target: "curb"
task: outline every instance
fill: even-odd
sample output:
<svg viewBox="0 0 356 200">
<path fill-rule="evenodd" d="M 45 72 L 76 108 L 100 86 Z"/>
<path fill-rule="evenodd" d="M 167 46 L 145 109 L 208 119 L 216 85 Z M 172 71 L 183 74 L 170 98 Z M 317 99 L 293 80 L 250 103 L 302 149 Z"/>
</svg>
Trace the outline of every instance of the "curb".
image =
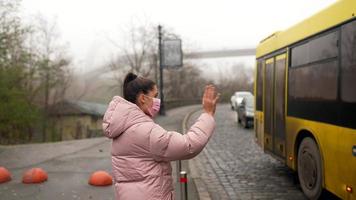
<svg viewBox="0 0 356 200">
<path fill-rule="evenodd" d="M 188 161 L 188 167 L 191 174 L 190 178 L 193 180 L 197 190 L 198 194 L 200 200 L 210 200 L 212 199 L 204 182 L 199 176 L 197 172 L 197 169 L 193 166 L 189 160 Z M 182 121 L 182 126 L 183 134 L 185 134 L 187 130 L 187 124 L 192 115 L 201 110 L 201 108 L 200 108 L 192 111 L 185 116 L 183 122 Z"/>
<path fill-rule="evenodd" d="M 182 130 L 183 134 L 185 134 L 187 130 L 187 123 L 191 116 L 195 113 L 201 110 L 201 108 L 197 108 L 199 109 L 195 109 L 186 115 L 185 116 L 182 123 Z"/>
</svg>

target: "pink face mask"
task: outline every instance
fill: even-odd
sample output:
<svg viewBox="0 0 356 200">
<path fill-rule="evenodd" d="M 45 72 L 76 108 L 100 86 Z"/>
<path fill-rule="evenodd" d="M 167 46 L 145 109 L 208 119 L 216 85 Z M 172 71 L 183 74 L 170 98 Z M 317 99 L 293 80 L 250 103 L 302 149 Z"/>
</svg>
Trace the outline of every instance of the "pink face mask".
<svg viewBox="0 0 356 200">
<path fill-rule="evenodd" d="M 155 117 L 159 111 L 160 109 L 161 100 L 157 98 L 151 97 L 149 98 L 152 98 L 153 102 L 151 107 L 149 108 L 148 109 L 149 114 L 151 117 Z"/>
</svg>

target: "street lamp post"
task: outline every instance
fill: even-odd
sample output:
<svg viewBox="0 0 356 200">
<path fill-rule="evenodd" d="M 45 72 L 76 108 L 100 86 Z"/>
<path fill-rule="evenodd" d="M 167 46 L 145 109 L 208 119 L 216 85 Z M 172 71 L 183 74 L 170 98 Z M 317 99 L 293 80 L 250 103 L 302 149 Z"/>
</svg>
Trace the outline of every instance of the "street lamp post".
<svg viewBox="0 0 356 200">
<path fill-rule="evenodd" d="M 158 36 L 159 42 L 158 46 L 159 62 L 160 82 L 160 91 L 161 105 L 159 114 L 161 115 L 165 115 L 164 97 L 163 88 L 163 72 L 162 55 L 162 27 L 160 24 L 158 27 Z"/>
</svg>

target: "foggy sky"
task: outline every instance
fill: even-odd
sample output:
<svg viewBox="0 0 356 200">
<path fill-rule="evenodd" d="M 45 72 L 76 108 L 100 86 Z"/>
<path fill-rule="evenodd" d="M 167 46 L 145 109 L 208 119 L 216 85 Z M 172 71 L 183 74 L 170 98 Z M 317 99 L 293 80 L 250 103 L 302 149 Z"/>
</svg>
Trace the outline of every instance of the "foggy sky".
<svg viewBox="0 0 356 200">
<path fill-rule="evenodd" d="M 57 21 L 62 40 L 70 44 L 69 52 L 73 54 L 75 65 L 83 70 L 97 66 L 111 59 L 119 51 L 106 39 L 109 37 L 114 39 L 119 43 L 123 38 L 121 34 L 123 29 L 131 24 L 159 24 L 169 28 L 182 37 L 183 43 L 193 49 L 202 50 L 232 49 L 254 47 L 265 37 L 278 30 L 283 30 L 336 1 L 334 0 L 297 0 L 293 1 L 277 0 L 262 1 L 256 0 L 243 1 L 239 0 L 181 0 L 177 1 L 169 0 L 133 0 L 127 1 L 114 0 L 22 0 L 23 13 L 30 16 L 40 13 L 51 21 Z"/>
</svg>

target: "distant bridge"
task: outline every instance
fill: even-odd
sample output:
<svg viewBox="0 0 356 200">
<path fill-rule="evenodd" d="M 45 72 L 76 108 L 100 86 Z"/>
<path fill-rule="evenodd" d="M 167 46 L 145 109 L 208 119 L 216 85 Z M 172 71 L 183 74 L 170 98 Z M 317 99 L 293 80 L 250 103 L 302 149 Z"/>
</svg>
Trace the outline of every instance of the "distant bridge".
<svg viewBox="0 0 356 200">
<path fill-rule="evenodd" d="M 256 50 L 255 48 L 251 48 L 249 49 L 244 49 L 226 50 L 222 50 L 208 51 L 194 52 L 186 54 L 184 54 L 184 59 L 199 59 L 216 58 L 231 57 L 250 56 L 254 56 L 256 52 Z"/>
<path fill-rule="evenodd" d="M 185 53 L 183 57 L 185 60 L 198 59 L 210 59 L 217 58 L 232 57 L 253 56 L 254 56 L 256 52 L 256 48 L 245 48 L 247 49 L 243 49 L 223 50 L 201 51 L 186 53 Z M 86 73 L 87 78 L 88 77 L 94 77 L 98 75 L 99 74 L 103 74 L 108 72 L 108 69 L 103 67 L 99 67 L 101 68 L 96 68 Z"/>
</svg>

